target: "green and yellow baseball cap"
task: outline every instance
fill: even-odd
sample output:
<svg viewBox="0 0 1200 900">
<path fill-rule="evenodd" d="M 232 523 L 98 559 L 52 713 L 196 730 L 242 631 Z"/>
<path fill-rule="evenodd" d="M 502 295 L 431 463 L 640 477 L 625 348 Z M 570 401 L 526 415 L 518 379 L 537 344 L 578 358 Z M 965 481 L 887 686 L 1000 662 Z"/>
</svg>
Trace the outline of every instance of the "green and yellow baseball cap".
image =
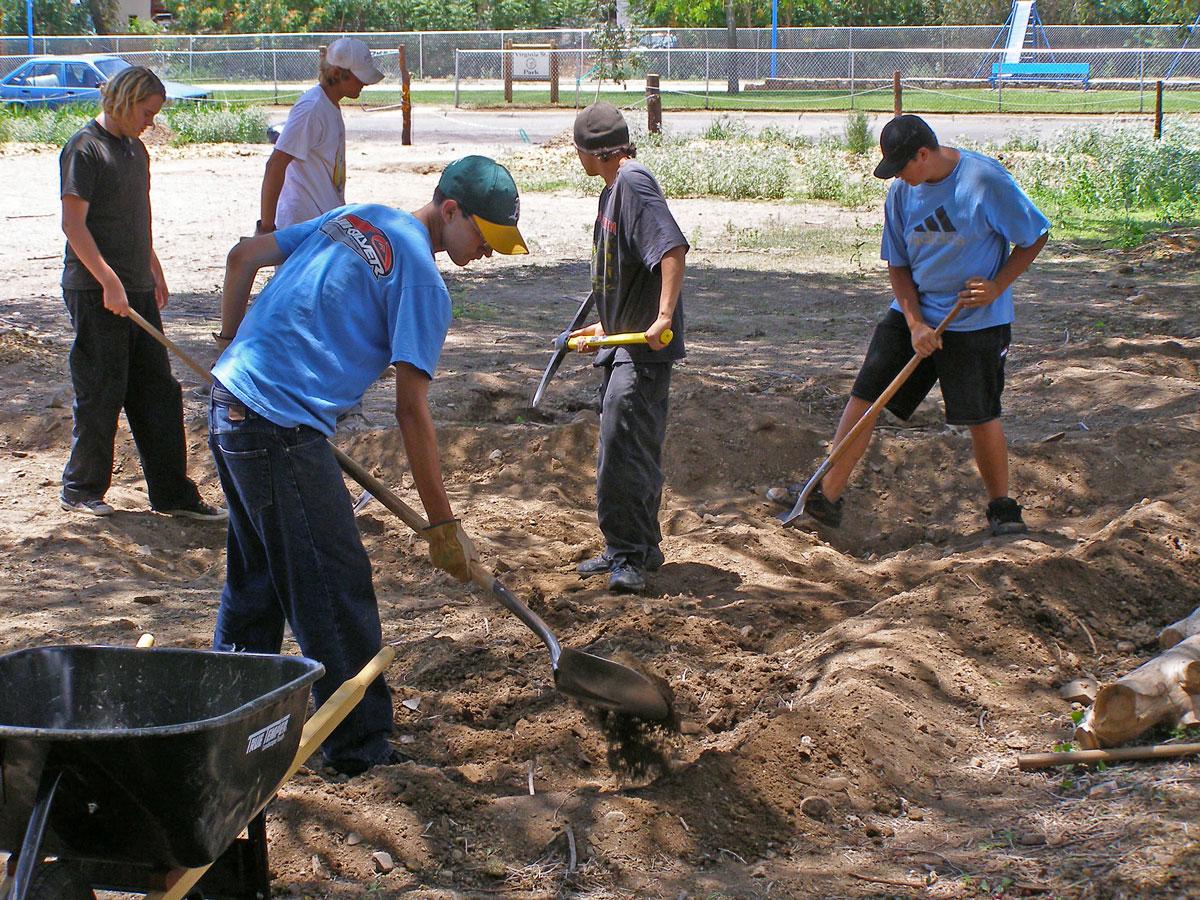
<svg viewBox="0 0 1200 900">
<path fill-rule="evenodd" d="M 519 215 L 519 198 L 517 188 L 511 175 L 505 167 L 485 156 L 471 155 L 452 162 L 443 170 L 438 187 L 444 197 L 455 200 L 469 214 L 492 249 L 500 254 L 515 255 L 528 253 L 527 245 L 517 226 Z"/>
</svg>

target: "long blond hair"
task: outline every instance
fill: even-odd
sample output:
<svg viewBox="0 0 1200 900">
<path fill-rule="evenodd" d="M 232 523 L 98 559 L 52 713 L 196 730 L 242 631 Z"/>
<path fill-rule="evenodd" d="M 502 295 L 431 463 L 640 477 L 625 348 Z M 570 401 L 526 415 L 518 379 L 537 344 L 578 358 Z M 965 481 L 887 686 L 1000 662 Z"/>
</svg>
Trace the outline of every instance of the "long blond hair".
<svg viewBox="0 0 1200 900">
<path fill-rule="evenodd" d="M 107 115 L 126 116 L 134 106 L 151 96 L 166 97 L 165 87 L 160 79 L 150 69 L 143 66 L 130 66 L 120 72 L 101 87 L 102 97 L 102 109 Z"/>
</svg>

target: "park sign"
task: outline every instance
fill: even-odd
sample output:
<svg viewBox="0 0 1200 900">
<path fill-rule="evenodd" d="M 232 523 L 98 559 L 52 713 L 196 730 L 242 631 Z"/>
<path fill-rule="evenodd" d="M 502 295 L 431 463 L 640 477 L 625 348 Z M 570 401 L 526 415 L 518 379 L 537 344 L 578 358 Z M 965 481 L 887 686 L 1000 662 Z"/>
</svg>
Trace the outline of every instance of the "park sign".
<svg viewBox="0 0 1200 900">
<path fill-rule="evenodd" d="M 538 44 L 516 44 L 506 39 L 503 54 L 503 65 L 505 101 L 512 102 L 512 85 L 514 81 L 548 81 L 550 86 L 550 102 L 555 105 L 558 101 L 559 69 L 556 43 L 552 41 L 548 43 Z"/>
</svg>

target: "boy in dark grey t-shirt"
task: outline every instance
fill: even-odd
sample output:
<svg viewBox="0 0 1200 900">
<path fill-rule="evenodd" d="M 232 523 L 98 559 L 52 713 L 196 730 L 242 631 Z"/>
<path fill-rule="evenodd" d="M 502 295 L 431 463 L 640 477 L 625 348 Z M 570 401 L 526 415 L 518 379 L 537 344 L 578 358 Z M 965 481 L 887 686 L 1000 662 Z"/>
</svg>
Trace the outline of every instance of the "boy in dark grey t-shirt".
<svg viewBox="0 0 1200 900">
<path fill-rule="evenodd" d="M 672 363 L 685 356 L 682 306 L 680 296 L 688 244 L 676 223 L 651 172 L 635 160 L 636 148 L 630 143 L 627 125 L 617 108 L 599 102 L 582 110 L 575 121 L 575 143 L 584 172 L 605 179 L 594 230 L 592 265 L 592 286 L 600 321 L 573 333 L 576 337 L 644 331 L 648 344 L 606 349 L 598 354 L 594 364 L 604 370 L 601 392 L 601 430 L 597 469 L 598 521 L 606 542 L 602 554 L 578 566 L 581 575 L 609 574 L 609 590 L 640 593 L 646 587 L 644 572 L 657 570 L 663 561 L 658 520 L 663 481 L 660 460 L 665 434 Z M 669 327 L 674 337 L 665 347 L 659 338 Z"/>
</svg>

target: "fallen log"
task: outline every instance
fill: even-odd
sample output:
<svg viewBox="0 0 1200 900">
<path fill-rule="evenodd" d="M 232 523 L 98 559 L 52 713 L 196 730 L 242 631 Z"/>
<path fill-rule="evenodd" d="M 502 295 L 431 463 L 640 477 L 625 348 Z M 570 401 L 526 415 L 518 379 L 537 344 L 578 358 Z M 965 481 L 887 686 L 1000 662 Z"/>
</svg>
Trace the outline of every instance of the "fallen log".
<svg viewBox="0 0 1200 900">
<path fill-rule="evenodd" d="M 1116 762 L 1138 760 L 1171 758 L 1200 753 L 1200 743 L 1148 745 L 1105 750 L 1101 749 L 1075 751 L 1021 754 L 1018 757 L 1019 770 L 1026 771 L 1080 763 Z"/>
<path fill-rule="evenodd" d="M 1158 641 L 1161 648 L 1168 649 L 1188 638 L 1200 634 L 1200 606 L 1188 616 L 1162 629 L 1159 634 Z"/>
<path fill-rule="evenodd" d="M 1085 751 L 1121 744 L 1164 722 L 1185 725 L 1200 724 L 1200 634 L 1186 639 L 1114 682 L 1100 687 L 1094 703 L 1076 729 L 1074 738 Z"/>
</svg>

